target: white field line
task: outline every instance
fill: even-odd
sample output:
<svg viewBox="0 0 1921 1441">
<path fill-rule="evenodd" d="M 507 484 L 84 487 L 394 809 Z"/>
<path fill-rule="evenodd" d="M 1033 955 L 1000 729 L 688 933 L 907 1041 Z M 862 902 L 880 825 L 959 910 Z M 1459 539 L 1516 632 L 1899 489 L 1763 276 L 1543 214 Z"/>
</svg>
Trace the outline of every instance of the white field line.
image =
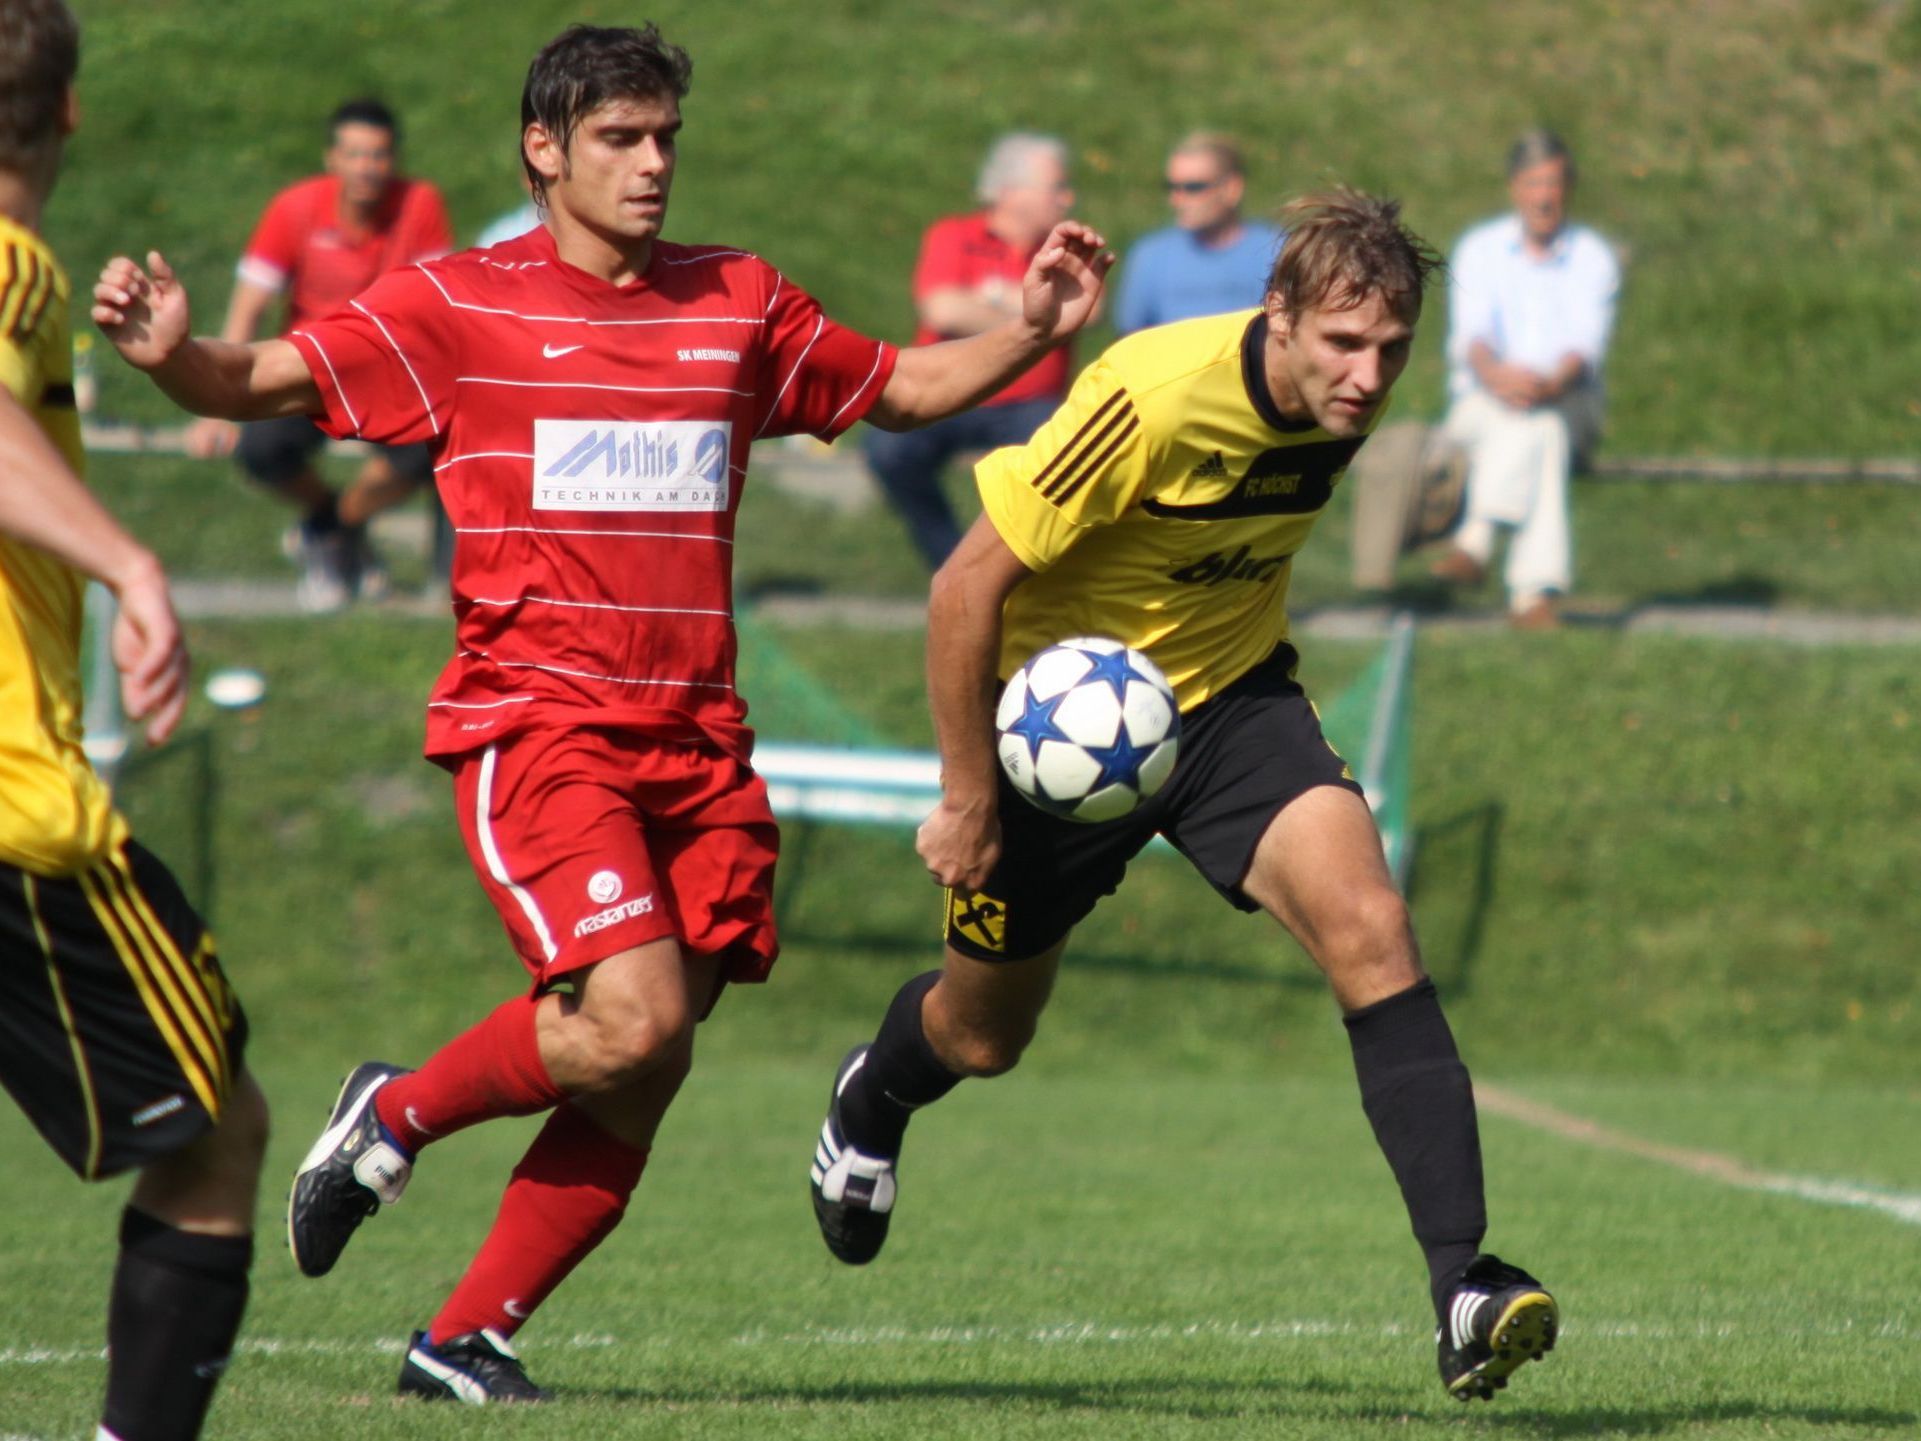
<svg viewBox="0 0 1921 1441">
<path fill-rule="evenodd" d="M 1839 1179 L 1798 1176 L 1759 1170 L 1731 1156 L 1650 1141 L 1491 1085 L 1477 1084 L 1474 1091 L 1481 1109 L 1573 1141 L 1651 1161 L 1736 1188 L 1786 1196 L 1816 1203 L 1876 1211 L 1911 1225 L 1921 1225 L 1921 1196 Z"/>
<path fill-rule="evenodd" d="M 732 1337 L 732 1346 L 799 1348 L 895 1346 L 946 1347 L 977 1345 L 1103 1346 L 1198 1341 L 1269 1343 L 1334 1338 L 1391 1339 L 1430 1335 L 1429 1328 L 1395 1322 L 1368 1324 L 1320 1319 L 1243 1322 L 1210 1319 L 1191 1322 L 1119 1325 L 1095 1321 L 1071 1321 L 1042 1325 L 939 1325 L 924 1327 L 814 1327 L 784 1332 L 756 1329 Z M 1760 1326 L 1706 1320 L 1692 1325 L 1650 1325 L 1633 1322 L 1569 1323 L 1564 1332 L 1589 1340 L 1721 1341 L 1734 1338 L 1883 1340 L 1910 1343 L 1921 1339 L 1921 1329 L 1900 1317 L 1870 1326 L 1849 1321 L 1825 1326 Z M 399 1339 L 301 1339 L 243 1336 L 235 1350 L 241 1357 L 395 1357 L 405 1346 Z M 99 1364 L 105 1361 L 104 1347 L 0 1347 L 0 1368 Z M 671 1350 L 678 1346 L 705 1347 L 706 1341 L 649 1336 L 625 1340 L 606 1334 L 580 1334 L 537 1344 L 544 1350 Z"/>
</svg>

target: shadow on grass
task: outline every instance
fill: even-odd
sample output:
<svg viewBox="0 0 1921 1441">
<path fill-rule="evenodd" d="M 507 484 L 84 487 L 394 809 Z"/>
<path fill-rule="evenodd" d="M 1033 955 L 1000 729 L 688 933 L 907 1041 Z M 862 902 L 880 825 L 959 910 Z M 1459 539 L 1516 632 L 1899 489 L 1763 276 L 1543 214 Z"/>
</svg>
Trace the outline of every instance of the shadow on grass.
<svg viewBox="0 0 1921 1441">
<path fill-rule="evenodd" d="M 1419 828 L 1407 890 L 1410 905 L 1418 906 L 1425 896 L 1431 903 L 1437 898 L 1429 893 L 1450 886 L 1460 898 L 1461 912 L 1458 925 L 1446 930 L 1427 928 L 1423 944 L 1425 967 L 1451 995 L 1465 996 L 1470 990 L 1473 970 L 1484 941 L 1488 913 L 1495 892 L 1501 834 L 1506 809 L 1500 800 L 1490 800 L 1438 823 Z"/>
<path fill-rule="evenodd" d="M 1630 607 L 1630 612 L 1652 606 L 1673 607 L 1721 607 L 1730 606 L 1771 607 L 1778 603 L 1782 592 L 1779 583 L 1768 577 L 1744 573 L 1707 582 L 1689 591 L 1653 593 L 1639 598 Z"/>
<path fill-rule="evenodd" d="M 1584 1407 L 1563 1412 L 1495 1412 L 1476 1418 L 1477 1425 L 1517 1437 L 1621 1437 L 1693 1434 L 1704 1426 L 1745 1422 L 1762 1422 L 1765 1435 L 1775 1422 L 1814 1426 L 1845 1426 L 1870 1430 L 1913 1434 L 1921 1419 L 1917 1412 L 1833 1406 L 1772 1406 L 1755 1402 L 1727 1401 L 1645 1408 Z M 1397 1413 L 1380 1412 L 1372 1419 L 1401 1420 Z"/>
<path fill-rule="evenodd" d="M 1210 1381 L 1155 1377 L 1094 1382 L 948 1381 L 845 1381 L 810 1384 L 667 1386 L 656 1389 L 632 1387 L 551 1387 L 555 1400 L 685 1406 L 689 1408 L 755 1405 L 828 1405 L 917 1404 L 942 1401 L 1024 1405 L 1061 1410 L 1147 1412 L 1161 1416 L 1205 1420 L 1253 1414 L 1285 1414 L 1289 1398 L 1351 1396 L 1353 1387 L 1318 1378 L 1250 1381 Z"/>
</svg>

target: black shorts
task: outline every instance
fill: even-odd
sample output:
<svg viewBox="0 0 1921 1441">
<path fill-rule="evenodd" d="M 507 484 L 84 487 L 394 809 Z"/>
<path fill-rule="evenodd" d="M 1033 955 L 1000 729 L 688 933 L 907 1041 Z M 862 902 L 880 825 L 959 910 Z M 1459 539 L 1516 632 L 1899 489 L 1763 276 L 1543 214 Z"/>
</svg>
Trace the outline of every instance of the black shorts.
<svg viewBox="0 0 1921 1441">
<path fill-rule="evenodd" d="M 131 840 L 121 850 L 73 877 L 46 878 L 0 863 L 0 1081 L 63 1160 L 86 1180 L 108 1176 L 172 1153 L 217 1122 L 241 1065 L 248 1025 L 216 958 L 214 940 L 163 864 Z"/>
<path fill-rule="evenodd" d="M 1280 809 L 1308 790 L 1329 784 L 1362 793 L 1349 768 L 1323 736 L 1316 711 L 1292 676 L 1299 656 L 1287 644 L 1224 690 L 1183 715 L 1179 759 L 1165 787 L 1131 815 L 1095 825 L 1058 818 L 1024 800 L 1003 775 L 999 778 L 1002 855 L 986 884 L 973 894 L 948 893 L 945 926 L 946 943 L 964 955 L 987 961 L 1026 959 L 1049 949 L 1119 886 L 1129 861 L 1158 833 L 1164 835 L 1229 902 L 1246 912 L 1259 909 L 1240 888 L 1261 838 Z"/>
<path fill-rule="evenodd" d="M 296 415 L 243 424 L 235 454 L 240 469 L 256 482 L 274 489 L 289 484 L 309 466 L 312 456 L 326 444 L 326 436 L 309 416 Z M 418 486 L 433 481 L 431 452 L 425 442 L 407 445 L 377 447 L 402 478 Z"/>
</svg>

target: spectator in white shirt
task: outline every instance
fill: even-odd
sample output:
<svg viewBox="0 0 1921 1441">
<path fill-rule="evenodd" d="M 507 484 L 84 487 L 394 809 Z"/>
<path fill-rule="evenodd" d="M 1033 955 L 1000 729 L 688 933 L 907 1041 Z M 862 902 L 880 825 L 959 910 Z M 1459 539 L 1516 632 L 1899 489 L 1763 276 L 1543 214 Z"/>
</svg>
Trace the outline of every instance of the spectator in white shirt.
<svg viewBox="0 0 1921 1441">
<path fill-rule="evenodd" d="M 1433 573 L 1444 580 L 1477 585 L 1485 575 L 1501 532 L 1511 531 L 1504 573 L 1512 622 L 1523 628 L 1550 628 L 1558 623 L 1557 601 L 1573 581 L 1567 483 L 1598 442 L 1603 414 L 1602 369 L 1621 277 L 1616 256 L 1601 235 L 1566 218 L 1576 169 L 1565 143 L 1549 130 L 1524 133 L 1510 151 L 1506 175 L 1515 213 L 1475 226 L 1462 238 L 1451 261 L 1449 359 L 1452 403 L 1442 428 L 1469 456 L 1469 476 L 1463 521 Z"/>
</svg>

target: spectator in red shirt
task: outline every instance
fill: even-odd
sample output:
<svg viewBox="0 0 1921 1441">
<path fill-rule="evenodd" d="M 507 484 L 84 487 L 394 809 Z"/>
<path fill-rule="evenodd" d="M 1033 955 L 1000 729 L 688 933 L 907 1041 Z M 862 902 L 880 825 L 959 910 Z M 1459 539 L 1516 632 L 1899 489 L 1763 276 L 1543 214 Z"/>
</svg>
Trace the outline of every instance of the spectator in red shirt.
<svg viewBox="0 0 1921 1441">
<path fill-rule="evenodd" d="M 913 279 L 918 345 L 983 333 L 1020 312 L 1023 274 L 1054 226 L 1070 213 L 1075 197 L 1069 178 L 1070 153 L 1064 142 L 1052 136 L 1016 132 L 1001 137 L 988 152 L 976 184 L 982 210 L 938 220 L 925 233 Z M 957 454 L 1025 443 L 1064 398 L 1071 367 L 1069 347 L 1063 346 L 978 408 L 916 431 L 897 433 L 870 431 L 866 458 L 930 570 L 937 570 L 960 540 L 960 529 L 941 487 L 941 474 Z"/>
<path fill-rule="evenodd" d="M 435 186 L 397 173 L 398 124 L 392 112 L 378 100 L 360 99 L 341 104 L 331 116 L 324 172 L 283 189 L 267 206 L 240 261 L 222 338 L 237 345 L 252 341 L 276 299 L 287 298 L 283 335 L 346 305 L 388 270 L 448 253 L 454 244 L 444 204 Z M 401 502 L 434 477 L 425 445 L 383 446 L 365 462 L 353 484 L 337 496 L 312 463 L 326 437 L 307 416 L 287 416 L 237 427 L 227 420 L 201 419 L 189 431 L 189 451 L 204 456 L 234 452 L 244 473 L 303 511 L 295 548 L 304 570 L 298 594 L 303 608 L 318 612 L 340 609 L 357 593 L 374 593 L 385 584 L 365 545 L 364 526 L 375 514 Z"/>
<path fill-rule="evenodd" d="M 95 291 L 94 318 L 124 355 L 189 410 L 244 419 L 313 414 L 330 434 L 429 445 L 456 536 L 452 588 L 458 643 L 429 704 L 428 754 L 452 772 L 463 839 L 531 983 L 413 1070 L 367 1061 L 348 1076 L 328 1125 L 295 1176 L 288 1227 L 296 1264 L 309 1276 L 329 1271 L 361 1220 L 401 1194 L 420 1149 L 464 1127 L 498 1117 L 552 1113 L 510 1179 L 491 1233 L 453 1293 L 407 1347 L 402 1391 L 470 1403 L 541 1400 L 509 1338 L 623 1217 L 664 1114 L 691 1066 L 694 1030 L 727 983 L 763 980 L 777 953 L 771 886 L 778 837 L 736 684 L 730 562 L 735 519 L 754 438 L 804 433 L 829 441 L 862 417 L 889 429 L 930 424 L 1002 390 L 1088 321 L 1111 262 L 1098 233 L 1071 221 L 1052 228 L 1000 325 L 967 338 L 902 350 L 844 329 L 770 263 L 736 248 L 662 241 L 691 62 L 655 31 L 574 26 L 535 57 L 522 98 L 522 156 L 546 223 L 505 243 L 390 272 L 348 309 L 251 346 L 189 337 L 186 299 L 163 259 L 110 261 Z"/>
</svg>

